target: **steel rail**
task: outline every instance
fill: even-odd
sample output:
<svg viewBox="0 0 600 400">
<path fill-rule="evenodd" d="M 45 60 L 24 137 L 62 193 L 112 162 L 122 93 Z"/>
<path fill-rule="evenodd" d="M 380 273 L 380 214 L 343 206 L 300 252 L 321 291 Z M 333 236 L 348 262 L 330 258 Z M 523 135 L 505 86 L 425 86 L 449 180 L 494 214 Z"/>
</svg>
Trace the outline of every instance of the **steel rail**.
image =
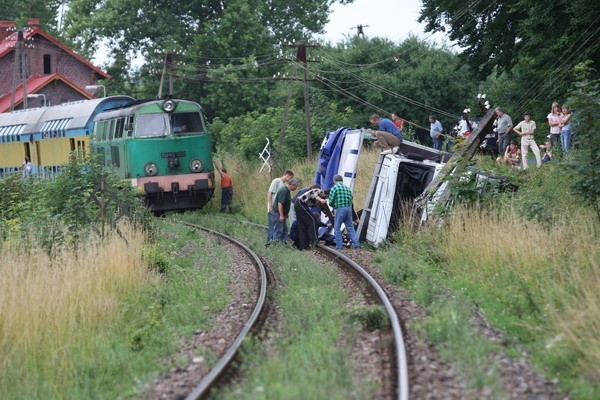
<svg viewBox="0 0 600 400">
<path fill-rule="evenodd" d="M 398 400 L 409 400 L 408 366 L 403 334 L 397 314 L 389 299 L 377 281 L 370 276 L 370 274 L 354 261 L 344 254 L 322 244 L 317 244 L 317 248 L 324 254 L 331 258 L 338 258 L 355 270 L 359 274 L 369 283 L 376 293 L 384 307 L 389 317 L 390 323 L 394 336 L 397 370 L 397 377 L 398 387 L 396 391 Z M 239 223 L 248 224 L 266 229 L 266 226 L 246 221 L 235 220 L 228 218 L 222 217 Z"/>
<path fill-rule="evenodd" d="M 397 389 L 397 400 L 409 400 L 408 368 L 406 352 L 403 336 L 398 317 L 394 308 L 386 294 L 379 284 L 372 278 L 370 274 L 354 261 L 342 253 L 326 246 L 322 244 L 317 244 L 317 248 L 324 254 L 331 258 L 336 258 L 341 259 L 344 263 L 352 268 L 364 278 L 369 283 L 376 293 L 387 312 L 394 336 L 396 355 L 398 388 Z"/>
<path fill-rule="evenodd" d="M 267 279 L 267 275 L 265 267 L 261 260 L 252 250 L 242 243 L 233 238 L 219 232 L 193 224 L 183 222 L 184 225 L 216 235 L 225 239 L 237 245 L 250 255 L 261 274 L 260 293 L 253 311 L 249 318 L 233 343 L 225 354 L 206 376 L 202 380 L 196 388 L 187 396 L 186 400 L 195 400 L 200 398 L 208 392 L 232 361 L 241 346 L 243 340 L 254 326 L 258 320 L 259 316 L 263 310 L 266 297 Z"/>
</svg>

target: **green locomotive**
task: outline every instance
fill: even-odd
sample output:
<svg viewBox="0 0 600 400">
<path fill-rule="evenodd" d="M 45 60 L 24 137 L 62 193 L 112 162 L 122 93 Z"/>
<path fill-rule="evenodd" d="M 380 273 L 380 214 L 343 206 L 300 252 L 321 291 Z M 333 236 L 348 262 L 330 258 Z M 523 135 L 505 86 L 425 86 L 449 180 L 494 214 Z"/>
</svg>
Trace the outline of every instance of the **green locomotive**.
<svg viewBox="0 0 600 400">
<path fill-rule="evenodd" d="M 102 163 L 120 178 L 127 179 L 144 194 L 147 205 L 153 212 L 201 208 L 212 198 L 214 190 L 214 172 L 211 137 L 206 128 L 201 106 L 193 101 L 174 99 L 138 102 L 98 114 L 94 121 L 93 137 L 89 143 L 93 153 L 99 154 Z"/>
</svg>

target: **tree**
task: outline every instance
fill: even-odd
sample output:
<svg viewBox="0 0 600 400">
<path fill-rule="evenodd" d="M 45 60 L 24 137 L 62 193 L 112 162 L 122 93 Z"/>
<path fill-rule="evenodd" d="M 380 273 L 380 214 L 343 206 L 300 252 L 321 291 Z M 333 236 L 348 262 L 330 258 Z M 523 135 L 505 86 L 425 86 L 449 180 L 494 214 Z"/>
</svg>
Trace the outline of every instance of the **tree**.
<svg viewBox="0 0 600 400">
<path fill-rule="evenodd" d="M 600 221 L 600 170 L 598 166 L 600 162 L 600 121 L 598 117 L 600 110 L 600 81 L 597 77 L 597 71 L 584 64 L 579 64 L 575 70 L 579 81 L 572 93 L 571 101 L 574 111 L 576 109 L 574 125 L 577 133 L 573 158 L 570 164 L 570 170 L 573 175 L 572 186 L 593 209 Z"/>
<path fill-rule="evenodd" d="M 318 75 L 321 82 L 321 90 L 341 108 L 348 106 L 354 107 L 362 117 L 357 122 L 357 126 L 368 126 L 369 115 L 376 112 L 387 118 L 393 113 L 428 130 L 428 115 L 435 114 L 441 119 L 446 129 L 450 130 L 457 122 L 458 115 L 475 100 L 477 92 L 477 83 L 469 69 L 461 64 L 459 58 L 447 49 L 437 47 L 417 38 L 410 38 L 399 44 L 381 38 L 365 39 L 356 36 L 334 48 L 323 47 L 321 56 L 323 60 L 323 64 L 312 67 L 314 75 Z M 420 136 L 427 140 L 427 133 Z"/>
<path fill-rule="evenodd" d="M 11 20 L 16 22 L 17 27 L 22 27 L 26 25 L 28 18 L 39 18 L 48 31 L 52 33 L 56 33 L 58 29 L 56 16 L 59 8 L 62 2 L 58 0 L 32 0 L 17 2 L 10 0 L 0 0 L 0 19 Z"/>
<path fill-rule="evenodd" d="M 600 13 L 600 3 L 594 0 L 511 0 L 488 2 L 465 2 L 457 0 L 424 0 L 419 22 L 425 22 L 427 31 L 447 31 L 451 40 L 456 41 L 463 50 L 462 55 L 465 62 L 472 66 L 482 80 L 493 72 L 500 73 L 511 70 L 525 57 L 530 59 L 530 67 L 534 72 L 541 71 L 547 74 L 559 70 L 568 70 L 579 61 L 586 58 L 591 59 L 597 68 L 600 61 L 600 50 L 596 39 L 600 28 L 600 21 L 597 17 Z"/>
<path fill-rule="evenodd" d="M 118 70 L 108 69 L 112 73 L 127 75 L 136 56 L 141 56 L 146 62 L 139 75 L 141 81 L 137 86 L 143 88 L 147 95 L 156 95 L 165 53 L 174 52 L 174 63 L 169 65 L 176 77 L 177 95 L 203 101 L 207 105 L 208 116 L 227 118 L 255 109 L 265 109 L 274 86 L 265 83 L 275 70 L 279 42 L 289 40 L 294 41 L 308 38 L 313 33 L 320 32 L 327 21 L 329 6 L 335 2 L 346 4 L 349 0 L 308 0 L 301 2 L 286 0 L 234 0 L 223 2 L 208 0 L 158 0 L 151 2 L 143 0 L 72 0 L 66 19 L 66 34 L 80 51 L 88 55 L 94 52 L 101 43 L 106 43 L 113 58 L 119 61 Z"/>
</svg>

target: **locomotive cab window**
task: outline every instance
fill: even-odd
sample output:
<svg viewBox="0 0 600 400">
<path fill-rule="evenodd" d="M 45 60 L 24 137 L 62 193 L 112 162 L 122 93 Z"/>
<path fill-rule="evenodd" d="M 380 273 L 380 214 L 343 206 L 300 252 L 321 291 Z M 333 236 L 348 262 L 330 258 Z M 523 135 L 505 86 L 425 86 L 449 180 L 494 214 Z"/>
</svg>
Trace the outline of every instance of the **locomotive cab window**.
<svg viewBox="0 0 600 400">
<path fill-rule="evenodd" d="M 173 133 L 180 135 L 192 135 L 202 133 L 205 131 L 199 112 L 182 112 L 180 113 L 172 113 L 172 119 Z"/>
<path fill-rule="evenodd" d="M 123 137 L 124 125 L 125 118 L 121 117 L 123 118 L 119 118 L 116 120 L 115 135 L 114 139 L 118 139 Z"/>
<path fill-rule="evenodd" d="M 169 135 L 169 126 L 167 114 L 143 114 L 137 116 L 135 126 L 135 137 L 141 138 L 162 137 Z"/>
</svg>

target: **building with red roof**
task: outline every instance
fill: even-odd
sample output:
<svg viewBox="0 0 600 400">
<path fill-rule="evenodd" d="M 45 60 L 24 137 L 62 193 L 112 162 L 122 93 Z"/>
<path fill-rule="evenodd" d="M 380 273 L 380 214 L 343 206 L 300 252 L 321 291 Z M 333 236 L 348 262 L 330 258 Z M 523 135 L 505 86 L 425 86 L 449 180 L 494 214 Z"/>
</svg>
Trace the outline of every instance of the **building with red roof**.
<svg viewBox="0 0 600 400">
<path fill-rule="evenodd" d="M 53 37 L 41 28 L 39 18 L 30 18 L 26 27 L 22 30 L 17 29 L 13 21 L 0 21 L 0 69 L 1 73 L 0 82 L 0 112 L 46 105 L 56 105 L 66 102 L 93 98 L 93 94 L 85 89 L 86 86 L 97 85 L 98 81 L 110 79 L 110 75 L 100 69 L 60 41 Z"/>
</svg>

